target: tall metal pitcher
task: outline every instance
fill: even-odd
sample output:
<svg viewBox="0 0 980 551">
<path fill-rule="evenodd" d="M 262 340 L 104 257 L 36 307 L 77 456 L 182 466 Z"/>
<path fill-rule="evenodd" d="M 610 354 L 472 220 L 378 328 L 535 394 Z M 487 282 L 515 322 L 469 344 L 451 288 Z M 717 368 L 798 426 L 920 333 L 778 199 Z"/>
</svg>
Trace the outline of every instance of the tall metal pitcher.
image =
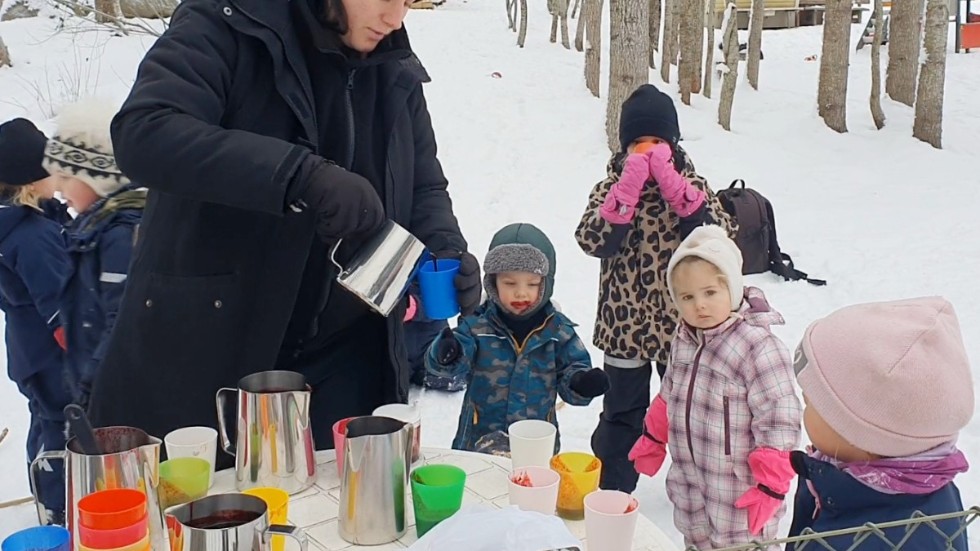
<svg viewBox="0 0 980 551">
<path fill-rule="evenodd" d="M 343 458 L 337 459 L 345 462 L 341 484 L 339 522 L 339 533 L 344 540 L 359 545 L 377 545 L 394 541 L 404 535 L 407 527 L 405 513 L 407 485 L 412 452 L 413 426 L 391 418 L 370 416 L 352 419 L 347 426 L 347 433 Z"/>
<path fill-rule="evenodd" d="M 105 427 L 92 430 L 103 455 L 85 455 L 76 437 L 69 439 L 65 450 L 43 452 L 31 463 L 31 481 L 36 493 L 38 486 L 36 478 L 40 470 L 55 461 L 63 462 L 66 474 L 66 513 L 68 529 L 72 534 L 73 541 L 79 541 L 78 524 L 78 502 L 84 497 L 94 492 L 108 489 L 127 488 L 143 491 L 147 497 L 147 510 L 150 540 L 153 551 L 163 551 L 167 548 L 165 524 L 158 489 L 159 479 L 158 472 L 161 441 L 134 427 Z M 39 505 L 39 517 L 43 512 Z"/>
<path fill-rule="evenodd" d="M 257 487 L 275 487 L 294 495 L 312 486 L 316 478 L 316 464 L 309 412 L 311 391 L 302 374 L 289 371 L 267 371 L 246 376 L 239 381 L 237 389 L 223 388 L 216 393 L 216 404 L 223 450 L 236 457 L 235 478 L 238 491 Z M 227 396 L 237 394 L 236 441 L 233 447 L 226 424 Z"/>
</svg>

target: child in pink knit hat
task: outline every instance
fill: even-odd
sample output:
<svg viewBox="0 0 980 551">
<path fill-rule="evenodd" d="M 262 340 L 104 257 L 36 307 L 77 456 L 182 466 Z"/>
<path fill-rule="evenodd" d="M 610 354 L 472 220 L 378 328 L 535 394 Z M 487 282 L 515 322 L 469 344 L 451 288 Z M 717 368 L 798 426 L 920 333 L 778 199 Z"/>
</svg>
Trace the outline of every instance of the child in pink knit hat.
<svg viewBox="0 0 980 551">
<path fill-rule="evenodd" d="M 790 535 L 799 535 L 806 529 L 822 532 L 908 519 L 917 511 L 929 516 L 963 511 L 961 499 L 953 478 L 968 469 L 967 460 L 955 446 L 958 432 L 968 424 L 974 413 L 974 393 L 971 371 L 953 305 L 938 296 L 846 307 L 810 325 L 796 353 L 795 367 L 805 400 L 804 425 L 812 443 L 807 453 L 793 452 L 791 462 L 800 477 Z M 967 551 L 967 536 L 957 519 L 936 522 L 935 527 L 920 524 L 910 535 L 905 527 L 886 529 L 882 535 L 875 534 L 856 546 L 854 535 L 823 538 L 834 550 L 891 550 L 901 541 L 901 549 Z"/>
<path fill-rule="evenodd" d="M 683 320 L 671 347 L 670 363 L 658 394 L 645 417 L 644 432 L 628 455 L 638 472 L 652 476 L 661 468 L 669 446 L 672 462 L 666 482 L 667 494 L 674 507 L 674 524 L 684 537 L 685 546 L 705 550 L 741 545 L 761 535 L 761 539 L 775 538 L 779 519 L 785 513 L 784 498 L 795 475 L 789 465 L 789 453 L 799 445 L 802 410 L 795 391 L 791 356 L 785 345 L 771 332 L 770 325 L 781 325 L 784 318 L 769 305 L 760 289 L 743 286 L 741 253 L 735 244 L 719 226 L 697 227 L 680 245 L 669 261 L 667 272 L 668 290 Z"/>
</svg>

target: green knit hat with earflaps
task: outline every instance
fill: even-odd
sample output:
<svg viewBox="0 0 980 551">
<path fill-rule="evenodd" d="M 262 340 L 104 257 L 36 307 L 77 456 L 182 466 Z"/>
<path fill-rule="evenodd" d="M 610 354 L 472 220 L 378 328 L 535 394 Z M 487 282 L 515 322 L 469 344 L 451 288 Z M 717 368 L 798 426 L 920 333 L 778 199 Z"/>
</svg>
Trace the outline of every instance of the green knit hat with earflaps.
<svg viewBox="0 0 980 551">
<path fill-rule="evenodd" d="M 515 271 L 532 273 L 543 276 L 543 284 L 538 302 L 532 307 L 518 317 L 525 318 L 534 315 L 552 297 L 556 267 L 555 250 L 551 242 L 543 232 L 532 224 L 524 223 L 516 223 L 507 226 L 498 231 L 493 238 L 483 264 L 484 274 L 484 287 L 491 300 L 499 306 L 500 302 L 496 287 L 496 275 L 505 272 Z"/>
</svg>

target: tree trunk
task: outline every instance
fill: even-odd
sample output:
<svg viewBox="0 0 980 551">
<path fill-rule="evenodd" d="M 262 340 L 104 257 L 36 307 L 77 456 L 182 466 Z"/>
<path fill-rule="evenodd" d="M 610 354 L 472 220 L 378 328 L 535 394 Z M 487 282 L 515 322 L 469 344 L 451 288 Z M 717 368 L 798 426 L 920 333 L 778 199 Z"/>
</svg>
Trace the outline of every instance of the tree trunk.
<svg viewBox="0 0 980 551">
<path fill-rule="evenodd" d="M 505 0 L 505 4 L 507 12 L 508 20 L 508 29 L 515 31 L 517 30 L 515 18 L 516 9 L 516 0 Z"/>
<path fill-rule="evenodd" d="M 702 40 L 703 23 L 702 19 L 703 13 L 701 0 L 680 0 L 682 4 L 680 27 L 680 54 L 678 68 L 678 79 L 682 102 L 687 105 L 691 105 L 691 94 L 696 92 L 695 82 L 700 88 L 699 77 L 696 68 L 700 61 L 697 44 Z"/>
<path fill-rule="evenodd" d="M 758 90 L 758 85 L 762 43 L 762 34 L 765 15 L 765 4 L 764 0 L 753 0 L 751 6 L 751 13 L 749 25 L 748 44 L 746 75 L 749 83 L 752 88 Z"/>
<path fill-rule="evenodd" d="M 663 8 L 663 31 L 661 51 L 661 77 L 664 82 L 670 83 L 670 69 L 674 59 L 674 51 L 676 43 L 676 26 L 674 22 L 674 8 L 680 0 L 662 0 Z"/>
<path fill-rule="evenodd" d="M 585 4 L 583 17 L 586 18 L 585 72 L 586 85 L 594 97 L 600 97 L 600 77 L 602 37 L 601 39 L 602 22 L 603 0 L 584 0 Z"/>
<path fill-rule="evenodd" d="M 818 99 L 818 112 L 830 128 L 838 132 L 847 132 L 846 121 L 846 101 L 849 55 L 850 50 L 849 43 L 852 0 L 827 0 L 824 25 L 822 53 L 819 76 Z"/>
<path fill-rule="evenodd" d="M 587 18 L 587 4 L 592 0 L 581 0 L 582 4 L 577 22 L 575 40 L 574 42 L 576 50 L 580 52 L 584 51 L 585 30 Z"/>
<path fill-rule="evenodd" d="M 121 9 L 119 0 L 95 0 L 96 21 L 100 23 L 112 23 L 117 21 L 121 16 Z"/>
<path fill-rule="evenodd" d="M 704 18 L 705 29 L 707 36 L 707 46 L 705 51 L 704 74 L 702 93 L 706 98 L 710 98 L 712 93 L 712 85 L 714 70 L 715 31 L 713 22 L 714 20 L 714 0 L 705 0 L 705 11 Z"/>
<path fill-rule="evenodd" d="M 655 56 L 659 49 L 661 18 L 661 14 L 662 4 L 661 0 L 650 0 L 649 33 L 650 46 L 649 51 L 649 67 L 652 69 L 656 68 Z"/>
<path fill-rule="evenodd" d="M 573 19 L 575 19 L 580 10 L 581 6 L 582 0 L 574 0 L 574 4 L 572 6 L 570 16 Z"/>
<path fill-rule="evenodd" d="M 619 150 L 618 130 L 621 107 L 625 99 L 637 88 L 649 80 L 648 56 L 649 22 L 649 0 L 610 0 L 610 66 L 606 124 L 608 144 L 612 153 Z"/>
<path fill-rule="evenodd" d="M 889 52 L 885 86 L 886 92 L 892 99 L 912 107 L 915 101 L 916 85 L 922 31 L 921 26 L 921 18 L 924 7 L 924 0 L 902 0 L 893 3 L 890 13 L 889 34 Z"/>
<path fill-rule="evenodd" d="M 946 55 L 948 35 L 949 7 L 946 0 L 928 0 L 926 11 L 924 46 L 926 55 L 920 70 L 913 128 L 913 136 L 937 148 L 941 148 L 945 71 L 946 73 Z"/>
<path fill-rule="evenodd" d="M 881 64 L 880 59 L 881 41 L 883 37 L 884 20 L 882 0 L 874 0 L 874 7 L 873 16 L 875 22 L 871 56 L 872 83 L 870 97 L 870 107 L 874 123 L 877 129 L 882 129 L 885 124 L 885 116 L 881 104 Z"/>
<path fill-rule="evenodd" d="M 695 71 L 692 92 L 696 94 L 701 92 L 703 72 L 704 41 L 705 25 L 704 27 L 702 4 L 703 0 L 692 0 L 693 6 L 690 7 L 692 16 L 696 14 L 696 18 L 691 24 L 691 29 L 695 31 L 697 35 L 695 43 L 695 57 L 694 65 Z"/>
<path fill-rule="evenodd" d="M 527 21 L 528 15 L 527 4 L 527 0 L 519 0 L 520 6 L 520 29 L 518 33 L 518 43 L 519 47 L 523 48 L 525 44 L 527 29 Z"/>
<path fill-rule="evenodd" d="M 3 41 L 2 37 L 0 37 L 0 67 L 8 66 L 12 66 L 12 64 L 8 48 L 6 46 Z"/>
<path fill-rule="evenodd" d="M 722 40 L 724 61 L 724 74 L 718 113 L 719 124 L 727 131 L 731 131 L 731 117 L 734 97 L 737 81 L 737 73 L 739 60 L 738 41 L 738 28 L 735 4 L 728 4 L 725 11 Z"/>
</svg>

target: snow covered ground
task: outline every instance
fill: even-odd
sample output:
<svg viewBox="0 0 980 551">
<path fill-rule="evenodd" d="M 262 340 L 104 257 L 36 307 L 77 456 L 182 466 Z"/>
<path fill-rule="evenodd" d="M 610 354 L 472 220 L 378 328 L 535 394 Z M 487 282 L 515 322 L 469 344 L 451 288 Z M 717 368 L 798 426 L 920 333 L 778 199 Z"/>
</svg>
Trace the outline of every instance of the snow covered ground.
<svg viewBox="0 0 980 551">
<path fill-rule="evenodd" d="M 980 52 L 948 56 L 943 151 L 912 139 L 912 109 L 884 99 L 887 128 L 875 131 L 868 107 L 870 51 L 851 52 L 848 133 L 840 136 L 826 128 L 816 114 L 815 102 L 819 62 L 806 59 L 820 53 L 821 27 L 766 32 L 759 92 L 741 83 L 735 101 L 731 134 L 716 125 L 716 102 L 697 95 L 692 106 L 678 106 L 685 147 L 716 190 L 741 177 L 768 196 L 775 206 L 781 245 L 802 270 L 830 282 L 826 288 L 783 282 L 771 275 L 750 276 L 749 283 L 763 288 L 788 324 L 775 330 L 792 349 L 811 320 L 850 303 L 937 294 L 949 298 L 957 308 L 970 356 L 980 374 L 980 294 L 976 286 L 980 254 L 971 232 L 980 200 Z M 519 49 L 498 2 L 451 0 L 434 11 L 413 11 L 408 18 L 413 44 L 433 78 L 426 92 L 457 212 L 472 251 L 481 258 L 494 231 L 514 221 L 533 221 L 552 237 L 559 256 L 555 296 L 569 316 L 581 324 L 580 335 L 590 342 L 599 263 L 581 253 L 572 235 L 592 185 L 604 176 L 607 155 L 604 133 L 604 100 L 592 98 L 584 86 L 581 54 L 548 42 L 549 20 L 543 3 L 532 3 L 527 47 Z M 153 41 L 148 37 L 112 37 L 107 31 L 59 29 L 59 20 L 43 18 L 0 23 L 0 31 L 17 65 L 0 70 L 0 121 L 19 115 L 46 120 L 58 103 L 93 92 L 123 98 L 142 55 Z M 28 419 L 26 405 L 12 383 L 0 379 L 0 427 L 9 426 L 11 434 L 0 447 L 0 501 L 28 495 L 22 448 Z M 461 396 L 428 392 L 424 397 L 424 445 L 448 447 L 454 431 Z M 560 413 L 564 448 L 586 450 L 601 406 L 597 400 L 590 408 L 565 407 Z M 680 544 L 673 526 L 662 475 L 640 481 L 641 510 Z M 965 505 L 980 504 L 980 468 L 958 478 Z M 978 419 L 961 435 L 960 444 L 970 458 L 980 462 L 980 423 Z M 0 537 L 30 522 L 30 514 L 0 511 Z M 852 45 L 864 27 L 853 25 Z M 600 366 L 602 354 L 593 349 L 593 361 Z M 662 85 L 656 70 L 650 81 Z M 980 546 L 980 532 L 971 541 Z"/>
</svg>

